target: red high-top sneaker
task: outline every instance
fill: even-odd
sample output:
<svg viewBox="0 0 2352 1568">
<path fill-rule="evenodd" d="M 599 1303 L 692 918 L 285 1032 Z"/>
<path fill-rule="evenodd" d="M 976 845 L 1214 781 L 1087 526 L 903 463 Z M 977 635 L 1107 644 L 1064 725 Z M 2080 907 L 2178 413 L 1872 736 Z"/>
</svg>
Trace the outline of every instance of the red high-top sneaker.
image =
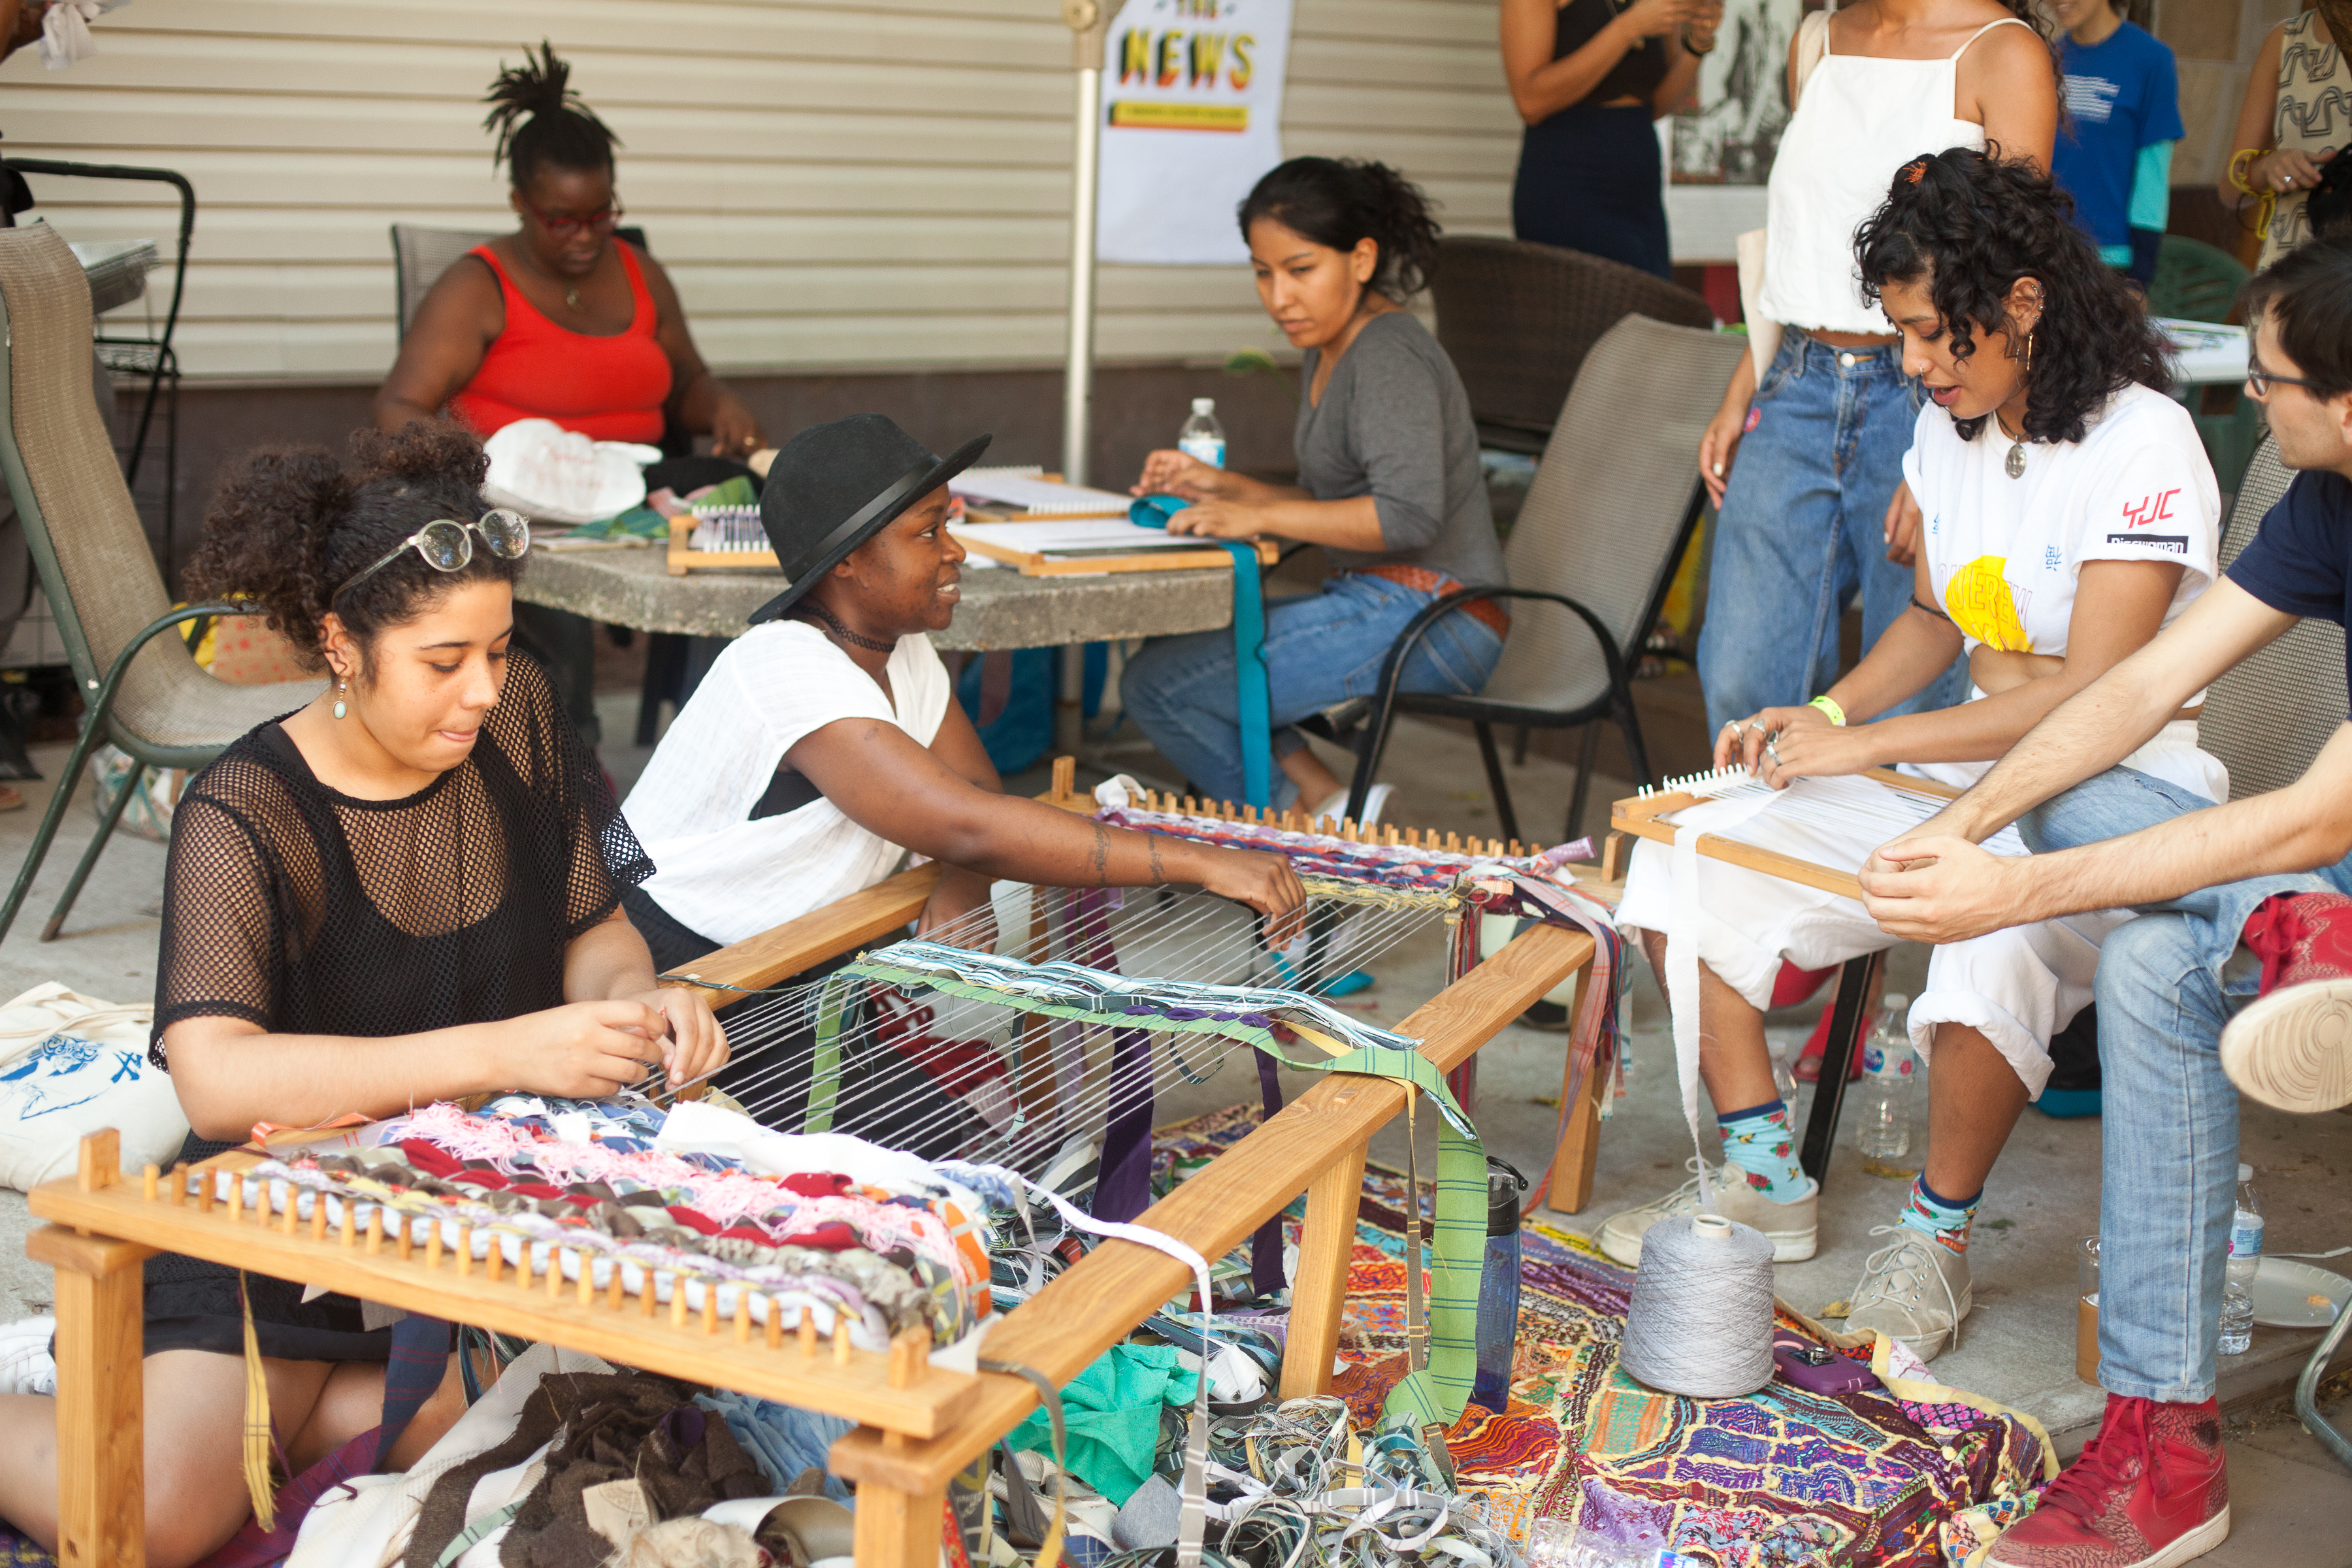
<svg viewBox="0 0 2352 1568">
<path fill-rule="evenodd" d="M 2109 1394 L 2100 1432 L 2045 1490 L 2035 1510 L 2002 1535 L 1990 1551 L 1988 1563 L 2013 1568 L 2177 1568 L 2220 1546 L 2229 1532 L 2228 1492 L 2216 1402 L 2166 1404 Z"/>
</svg>

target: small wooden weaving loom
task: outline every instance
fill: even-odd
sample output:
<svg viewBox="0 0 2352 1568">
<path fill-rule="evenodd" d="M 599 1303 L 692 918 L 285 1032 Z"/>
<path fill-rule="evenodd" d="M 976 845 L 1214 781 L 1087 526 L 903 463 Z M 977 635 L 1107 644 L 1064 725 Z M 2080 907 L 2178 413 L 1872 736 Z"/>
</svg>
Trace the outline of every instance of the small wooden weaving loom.
<svg viewBox="0 0 2352 1568">
<path fill-rule="evenodd" d="M 901 1332 L 886 1353 L 857 1351 L 843 1332 L 821 1346 L 812 1326 L 788 1335 L 772 1310 L 761 1333 L 743 1305 L 721 1321 L 708 1290 L 698 1318 L 676 1291 L 668 1313 L 565 1280 L 561 1267 L 500 1279 L 441 1247 L 326 1229 L 321 1205 L 305 1224 L 292 1211 L 207 1203 L 154 1167 L 127 1180 L 118 1172 L 119 1141 L 110 1130 L 84 1140 L 78 1175 L 36 1190 L 31 1209 L 50 1224 L 29 1239 L 28 1255 L 56 1268 L 61 1564 L 136 1568 L 144 1562 L 141 1263 L 154 1251 L 180 1252 L 441 1318 L 587 1352 L 618 1363 L 845 1416 L 862 1424 L 833 1447 L 830 1468 L 856 1484 L 856 1558 L 861 1568 L 932 1568 L 939 1559 L 947 1485 L 1038 1405 L 1029 1381 L 1006 1373 L 959 1373 L 931 1364 L 927 1332 Z M 1369 1140 L 1406 1107 L 1407 1089 L 1386 1079 L 1325 1077 L 1137 1221 L 1213 1258 L 1225 1256 L 1304 1191 L 1307 1204 L 1279 1391 L 1287 1399 L 1329 1389 Z M 1151 1247 L 1115 1239 L 1095 1249 L 988 1330 L 982 1361 L 1027 1367 L 1062 1386 L 1192 1283 L 1187 1266 Z M 1443 1072 L 1456 1068 L 1532 1003 L 1591 964 L 1595 942 L 1585 931 L 1536 923 L 1397 1025 Z M 903 927 L 920 911 L 941 871 L 925 865 L 698 961 L 690 976 L 719 1007 Z M 1095 810 L 1063 758 L 1045 802 L 1082 814 Z M 265 1156 L 248 1148 L 205 1164 L 241 1171 Z M 1385 843 L 1438 837 L 1383 829 Z"/>
<path fill-rule="evenodd" d="M 1854 1052 L 1866 1022 L 1874 988 L 1873 973 L 1885 955 L 1875 952 L 1849 960 L 1842 966 L 1817 1085 L 1799 1151 L 1801 1167 L 1818 1183 L 1825 1182 L 1832 1146 Z M 1738 787 L 1751 787 L 1746 769 L 1727 769 L 1666 781 L 1664 787 L 1612 803 L 1611 831 L 1604 847 L 1603 877 L 1622 885 L 1630 837 L 1637 836 L 1671 847 L 1676 836 L 1669 816 Z M 1702 833 L 1696 843 L 1697 855 L 1860 901 L 1863 895 L 1856 873 L 1811 862 L 1721 836 Z M 1957 787 L 1885 769 L 1874 769 L 1853 777 L 1880 786 L 1924 814 L 1965 793 Z M 1812 779 L 1799 779 L 1791 790 L 1815 784 Z"/>
</svg>

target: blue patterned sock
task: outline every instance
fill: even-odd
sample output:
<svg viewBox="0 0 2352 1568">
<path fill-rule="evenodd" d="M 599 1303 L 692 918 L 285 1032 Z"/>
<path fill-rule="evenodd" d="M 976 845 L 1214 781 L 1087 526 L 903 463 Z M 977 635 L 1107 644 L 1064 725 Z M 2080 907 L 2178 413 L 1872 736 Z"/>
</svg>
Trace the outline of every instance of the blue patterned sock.
<svg viewBox="0 0 2352 1568">
<path fill-rule="evenodd" d="M 1972 1221 L 1982 1196 L 1981 1191 L 1971 1198 L 1958 1202 L 1941 1197 L 1926 1185 L 1923 1174 L 1916 1177 L 1910 1197 L 1900 1217 L 1900 1223 L 1923 1234 L 1953 1253 L 1966 1254 Z"/>
<path fill-rule="evenodd" d="M 1805 1197 L 1815 1190 L 1815 1184 L 1797 1163 L 1790 1113 L 1784 1102 L 1777 1099 L 1767 1103 L 1718 1117 L 1726 1159 L 1743 1173 L 1749 1187 L 1770 1201 L 1786 1203 Z"/>
</svg>

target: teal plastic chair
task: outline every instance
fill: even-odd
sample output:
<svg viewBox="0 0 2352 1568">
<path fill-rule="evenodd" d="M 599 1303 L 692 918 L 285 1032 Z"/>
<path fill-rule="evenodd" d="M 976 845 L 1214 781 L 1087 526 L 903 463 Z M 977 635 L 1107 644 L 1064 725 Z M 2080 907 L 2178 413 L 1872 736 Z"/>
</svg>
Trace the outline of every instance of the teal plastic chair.
<svg viewBox="0 0 2352 1568">
<path fill-rule="evenodd" d="M 2183 236 L 2167 233 L 2161 239 L 2156 274 L 2147 294 L 2149 311 L 2158 317 L 2225 323 L 2250 271 L 2233 257 L 2214 246 Z M 2196 405 L 2204 401 L 2201 388 L 2192 390 L 2191 411 L 2222 491 L 2234 493 L 2241 482 L 2263 429 L 2258 405 L 2240 389 L 2232 390 L 2231 411 L 2215 414 L 2199 412 Z"/>
</svg>

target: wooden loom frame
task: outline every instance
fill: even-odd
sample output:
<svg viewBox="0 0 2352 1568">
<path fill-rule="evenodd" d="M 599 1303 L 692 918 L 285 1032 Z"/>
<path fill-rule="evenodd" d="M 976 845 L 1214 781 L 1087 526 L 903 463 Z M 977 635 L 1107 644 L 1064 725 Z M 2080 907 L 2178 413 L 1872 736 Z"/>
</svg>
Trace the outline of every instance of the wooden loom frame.
<svg viewBox="0 0 2352 1568">
<path fill-rule="evenodd" d="M 957 1373 L 930 1365 L 924 1331 L 899 1334 L 887 1354 L 857 1351 L 839 1333 L 823 1354 L 811 1326 L 785 1342 L 777 1319 L 759 1336 L 740 1306 L 730 1324 L 685 1316 L 681 1291 L 667 1315 L 564 1282 L 559 1267 L 513 1284 L 457 1267 L 457 1253 L 323 1230 L 323 1210 L 304 1227 L 290 1212 L 173 1200 L 155 1166 L 126 1182 L 112 1130 L 84 1139 L 77 1175 L 37 1188 L 30 1207 L 50 1224 L 28 1238 L 27 1255 L 56 1268 L 60 1563 L 66 1568 L 138 1568 L 144 1563 L 142 1262 L 152 1252 L 175 1251 L 578 1350 L 685 1380 L 794 1403 L 864 1423 L 832 1447 L 831 1470 L 858 1485 L 855 1555 L 861 1568 L 931 1568 L 938 1559 L 947 1485 L 1037 1406 L 1034 1386 L 1012 1373 Z M 1307 1206 L 1279 1391 L 1286 1398 L 1328 1391 L 1370 1138 L 1406 1107 L 1407 1089 L 1386 1079 L 1341 1075 L 1323 1079 L 1137 1221 L 1215 1258 L 1231 1251 L 1303 1191 Z M 1150 1247 L 1108 1240 L 990 1329 L 982 1356 L 1034 1369 L 1062 1386 L 1192 1282 L 1186 1266 Z M 1591 963 L 1591 936 L 1544 923 L 1530 928 L 1397 1025 L 1442 1071 L 1452 1071 L 1536 1000 Z M 698 961 L 692 975 L 719 1004 L 780 980 L 903 926 L 919 911 L 941 873 L 935 864 L 917 868 Z M 1095 804 L 1074 791 L 1074 763 L 1063 758 L 1045 802 L 1084 814 Z M 243 1149 L 205 1163 L 213 1169 L 247 1169 L 262 1156 Z"/>
<path fill-rule="evenodd" d="M 1844 962 L 1832 1004 L 1833 1011 L 1814 1096 L 1799 1150 L 1800 1166 L 1819 1184 L 1825 1184 L 1830 1154 L 1853 1058 L 1867 1015 L 1867 1002 L 1885 953 L 1881 951 Z M 1863 893 L 1856 875 L 1734 840 L 1702 833 L 1696 847 L 1699 855 L 1860 901 Z M 1657 818 L 1709 799 L 1684 790 L 1633 797 L 1613 803 L 1603 861 L 1603 877 L 1622 886 L 1628 837 L 1638 836 L 1672 847 L 1675 830 Z M 1872 769 L 1856 775 L 1892 787 L 1952 801 L 1966 792 L 1957 787 L 1886 769 Z"/>
</svg>

